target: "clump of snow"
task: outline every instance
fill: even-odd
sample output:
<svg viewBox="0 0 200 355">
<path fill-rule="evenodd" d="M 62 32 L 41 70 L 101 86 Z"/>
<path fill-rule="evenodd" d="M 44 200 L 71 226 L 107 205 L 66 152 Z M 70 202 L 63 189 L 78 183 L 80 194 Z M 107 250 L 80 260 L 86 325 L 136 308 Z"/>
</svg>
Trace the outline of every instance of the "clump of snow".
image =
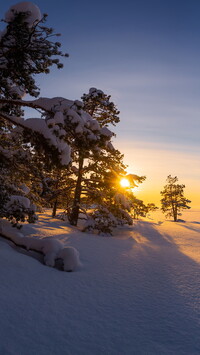
<svg viewBox="0 0 200 355">
<path fill-rule="evenodd" d="M 15 203 L 18 207 L 18 205 L 23 206 L 23 207 L 28 209 L 29 208 L 30 208 L 31 203 L 29 199 L 27 197 L 23 196 L 15 195 L 11 195 L 9 200 L 6 205 L 7 210 L 11 205 L 15 205 Z"/>
<path fill-rule="evenodd" d="M 73 271 L 77 270 L 80 265 L 81 265 L 79 257 L 79 252 L 73 247 L 69 247 L 71 246 L 67 247 L 66 247 L 61 250 L 60 251 L 58 254 L 58 258 L 62 258 L 63 259 L 64 267 L 64 271 Z"/>
<path fill-rule="evenodd" d="M 102 127 L 101 130 L 101 134 L 107 137 L 111 138 L 113 136 L 113 132 L 112 132 L 106 127 Z"/>
<path fill-rule="evenodd" d="M 62 165 L 68 165 L 71 160 L 71 150 L 68 144 L 62 139 L 61 139 L 55 135 L 51 129 L 49 129 L 48 125 L 46 120 L 39 118 L 30 118 L 23 121 L 23 126 L 33 130 L 43 135 L 50 143 L 50 144 L 58 149 L 60 156 L 60 160 Z"/>
<path fill-rule="evenodd" d="M 25 21 L 28 25 L 31 28 L 36 21 L 40 21 L 42 17 L 40 10 L 38 7 L 38 6 L 31 2 L 25 1 L 26 2 L 21 2 L 11 6 L 5 15 L 5 21 L 8 22 L 14 21 L 13 20 L 16 14 L 21 13 L 25 13 L 27 12 L 26 20 Z"/>
<path fill-rule="evenodd" d="M 96 88 L 93 88 L 93 87 L 89 89 L 89 95 L 87 95 L 94 98 L 95 97 L 102 96 L 104 94 L 103 91 Z"/>
<path fill-rule="evenodd" d="M 41 97 L 38 99 L 34 100 L 34 105 L 39 107 L 47 111 L 49 111 L 54 108 L 54 112 L 55 111 L 59 109 L 60 112 L 64 112 L 68 107 L 72 106 L 74 102 L 71 100 L 66 99 L 62 97 L 57 97 L 49 98 Z"/>
<path fill-rule="evenodd" d="M 115 151 L 115 149 L 113 145 L 109 140 L 106 145 L 109 150 L 111 151 Z"/>
</svg>

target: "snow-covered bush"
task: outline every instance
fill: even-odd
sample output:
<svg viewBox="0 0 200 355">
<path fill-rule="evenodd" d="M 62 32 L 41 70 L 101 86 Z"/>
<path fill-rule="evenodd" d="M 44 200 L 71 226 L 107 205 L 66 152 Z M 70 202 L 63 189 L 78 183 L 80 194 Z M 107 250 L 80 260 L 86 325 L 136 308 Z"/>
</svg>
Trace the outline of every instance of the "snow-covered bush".
<svg viewBox="0 0 200 355">
<path fill-rule="evenodd" d="M 30 223 L 34 223 L 37 219 L 37 217 L 35 213 L 36 211 L 36 206 L 32 204 L 28 198 L 24 196 L 15 195 L 11 195 L 8 201 L 5 206 L 5 210 L 6 210 L 4 217 L 11 221 L 14 225 L 18 223 L 19 221 L 24 222 L 27 220 Z"/>
<path fill-rule="evenodd" d="M 106 207 L 100 206 L 99 207 L 99 208 L 92 212 L 93 213 L 88 214 L 88 218 L 83 228 L 83 231 L 96 232 L 101 235 L 112 235 L 113 228 L 114 228 L 118 225 L 118 221 L 117 220 L 114 216 Z"/>
<path fill-rule="evenodd" d="M 18 222 L 23 222 L 27 221 L 30 223 L 34 223 L 37 219 L 37 215 L 35 214 L 36 210 L 36 206 L 30 202 L 29 198 L 25 196 L 30 190 L 22 184 L 21 189 L 15 185 L 6 183 L 1 176 L 0 181 L 0 218 L 6 218 L 11 222 L 13 226 L 19 226 Z"/>
</svg>

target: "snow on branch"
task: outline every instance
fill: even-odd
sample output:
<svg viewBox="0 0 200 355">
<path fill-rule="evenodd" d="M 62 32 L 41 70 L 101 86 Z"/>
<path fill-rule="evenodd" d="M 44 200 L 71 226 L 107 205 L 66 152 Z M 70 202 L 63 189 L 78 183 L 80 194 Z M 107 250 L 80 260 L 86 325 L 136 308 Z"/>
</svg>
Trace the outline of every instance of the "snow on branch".
<svg viewBox="0 0 200 355">
<path fill-rule="evenodd" d="M 31 2 L 25 1 L 26 2 L 21 2 L 11 6 L 5 15 L 5 21 L 8 23 L 13 21 L 17 13 L 26 13 L 25 22 L 29 25 L 27 26 L 32 27 L 35 22 L 39 22 L 42 18 L 42 16 L 40 10 L 36 5 Z"/>
<path fill-rule="evenodd" d="M 46 119 L 36 118 L 30 118 L 25 120 L 23 117 L 11 116 L 4 113 L 0 112 L 1 117 L 20 127 L 40 134 L 54 147 L 58 150 L 60 163 L 63 165 L 68 165 L 71 160 L 71 151 L 70 142 L 75 139 L 78 139 L 78 142 L 85 142 L 89 148 L 92 144 L 96 148 L 103 146 L 105 148 L 111 145 L 110 140 L 113 135 L 113 133 L 106 127 L 101 128 L 97 121 L 91 117 L 88 113 L 83 110 L 83 102 L 76 100 L 74 101 L 59 97 L 53 98 L 40 98 L 32 101 L 14 100 L 8 100 L 4 99 L 0 100 L 1 104 L 11 103 L 18 106 L 25 106 L 43 110 L 43 115 Z"/>
</svg>

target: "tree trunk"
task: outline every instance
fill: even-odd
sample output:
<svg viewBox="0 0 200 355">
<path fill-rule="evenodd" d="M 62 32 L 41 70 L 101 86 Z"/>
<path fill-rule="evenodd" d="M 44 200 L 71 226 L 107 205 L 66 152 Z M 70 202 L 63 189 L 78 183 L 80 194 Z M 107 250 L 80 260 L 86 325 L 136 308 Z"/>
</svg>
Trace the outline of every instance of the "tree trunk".
<svg viewBox="0 0 200 355">
<path fill-rule="evenodd" d="M 176 223 L 176 218 L 175 207 L 176 207 L 173 201 L 172 200 L 172 196 L 171 199 L 172 212 L 174 220 Z"/>
<path fill-rule="evenodd" d="M 55 200 L 53 204 L 52 217 L 55 217 L 56 216 L 58 201 L 58 196 L 57 191 L 59 184 L 59 172 L 57 175 L 57 180 L 55 188 L 56 189 L 56 193 L 57 195 Z"/>
<path fill-rule="evenodd" d="M 56 197 L 56 201 L 55 199 L 53 206 L 52 217 L 55 217 L 56 215 L 58 201 Z"/>
<path fill-rule="evenodd" d="M 174 221 L 177 222 L 177 206 L 175 206 L 174 211 Z"/>
<path fill-rule="evenodd" d="M 70 225 L 77 226 L 78 219 L 79 215 L 80 204 L 82 185 L 81 186 L 82 180 L 82 171 L 84 160 L 83 156 L 80 155 L 79 158 L 79 163 L 78 176 L 75 190 L 73 204 L 71 212 L 69 218 Z"/>
</svg>

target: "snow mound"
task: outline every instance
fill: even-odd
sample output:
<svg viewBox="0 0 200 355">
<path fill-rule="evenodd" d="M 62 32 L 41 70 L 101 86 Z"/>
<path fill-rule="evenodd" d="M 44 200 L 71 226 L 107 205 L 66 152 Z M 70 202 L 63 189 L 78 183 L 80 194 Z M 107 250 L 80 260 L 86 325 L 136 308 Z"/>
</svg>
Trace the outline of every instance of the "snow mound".
<svg viewBox="0 0 200 355">
<path fill-rule="evenodd" d="M 42 246 L 41 250 L 44 254 L 44 261 L 47 266 L 54 267 L 55 265 L 55 261 L 58 257 L 59 252 L 63 249 L 64 245 L 58 240 L 51 238 L 46 238 L 42 240 Z"/>
<path fill-rule="evenodd" d="M 80 260 L 79 257 L 79 252 L 73 247 L 69 247 L 71 246 L 67 247 L 66 247 L 61 250 L 60 251 L 58 255 L 58 259 L 59 258 L 63 259 L 64 267 L 64 271 L 73 271 L 77 270 L 79 266 L 81 266 Z"/>
<path fill-rule="evenodd" d="M 36 5 L 31 2 L 25 1 L 26 2 L 21 2 L 11 6 L 9 10 L 6 12 L 5 16 L 5 20 L 6 22 L 10 22 L 14 20 L 15 15 L 21 12 L 27 12 L 26 22 L 30 28 L 36 21 L 40 21 L 42 17 L 40 10 Z"/>
</svg>

